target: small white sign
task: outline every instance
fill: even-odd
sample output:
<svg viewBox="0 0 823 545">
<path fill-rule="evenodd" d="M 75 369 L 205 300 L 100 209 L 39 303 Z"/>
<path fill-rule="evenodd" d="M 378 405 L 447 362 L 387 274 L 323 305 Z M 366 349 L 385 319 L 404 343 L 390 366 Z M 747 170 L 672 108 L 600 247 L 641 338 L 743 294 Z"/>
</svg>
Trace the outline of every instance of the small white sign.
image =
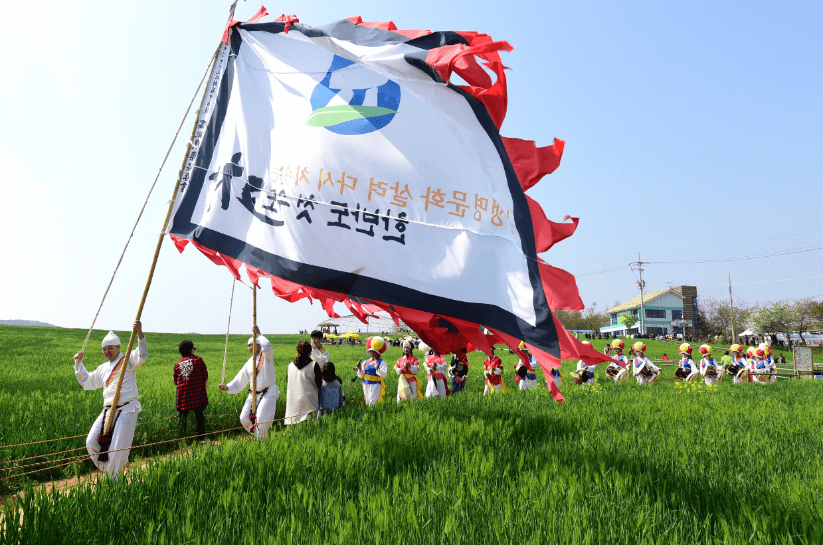
<svg viewBox="0 0 823 545">
<path fill-rule="evenodd" d="M 794 367 L 796 372 L 801 372 L 800 378 L 813 379 L 812 370 L 813 372 L 812 347 L 799 347 L 795 346 L 793 351 L 794 359 Z"/>
</svg>

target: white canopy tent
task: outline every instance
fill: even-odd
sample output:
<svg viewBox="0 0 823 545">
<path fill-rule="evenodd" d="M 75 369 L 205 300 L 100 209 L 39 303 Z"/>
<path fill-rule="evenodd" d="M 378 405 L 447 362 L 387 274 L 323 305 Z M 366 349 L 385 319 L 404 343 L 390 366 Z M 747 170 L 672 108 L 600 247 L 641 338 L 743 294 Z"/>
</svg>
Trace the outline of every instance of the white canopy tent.
<svg viewBox="0 0 823 545">
<path fill-rule="evenodd" d="M 390 316 L 370 316 L 368 319 L 368 324 L 364 324 L 360 319 L 353 315 L 349 315 L 336 318 L 330 318 L 318 324 L 315 328 L 323 332 L 336 335 L 340 335 L 350 331 L 360 333 L 364 338 L 369 333 L 387 333 L 410 332 L 410 329 L 401 320 L 399 328 Z"/>
</svg>

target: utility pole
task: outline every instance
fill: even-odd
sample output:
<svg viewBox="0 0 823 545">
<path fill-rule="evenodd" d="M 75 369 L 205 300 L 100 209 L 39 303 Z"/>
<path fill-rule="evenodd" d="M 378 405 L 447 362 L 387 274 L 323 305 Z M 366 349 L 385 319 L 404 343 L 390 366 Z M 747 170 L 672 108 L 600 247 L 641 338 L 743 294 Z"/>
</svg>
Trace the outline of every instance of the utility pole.
<svg viewBox="0 0 823 545">
<path fill-rule="evenodd" d="M 735 329 L 734 312 L 732 294 L 732 290 L 730 278 L 730 272 L 729 274 L 729 295 L 730 301 L 731 321 L 732 343 L 736 342 Z"/>
<path fill-rule="evenodd" d="M 645 334 L 645 324 L 644 320 L 645 316 L 644 309 L 644 291 L 645 283 L 642 278 L 642 273 L 644 269 L 642 267 L 645 263 L 640 260 L 640 255 L 638 252 L 638 261 L 629 265 L 636 266 L 639 273 L 639 280 L 636 284 L 640 290 L 640 334 Z"/>
</svg>

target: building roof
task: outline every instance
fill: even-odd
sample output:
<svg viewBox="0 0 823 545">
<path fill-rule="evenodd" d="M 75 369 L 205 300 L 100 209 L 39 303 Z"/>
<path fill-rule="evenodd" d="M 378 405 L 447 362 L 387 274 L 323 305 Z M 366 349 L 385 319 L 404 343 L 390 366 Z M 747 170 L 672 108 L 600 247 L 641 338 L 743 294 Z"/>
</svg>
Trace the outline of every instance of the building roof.
<svg viewBox="0 0 823 545">
<path fill-rule="evenodd" d="M 640 296 L 638 295 L 625 303 L 617 306 L 607 311 L 606 314 L 613 314 L 629 310 L 640 307 Z M 644 294 L 644 305 L 649 304 L 652 300 L 657 298 L 670 292 L 682 299 L 684 298 L 682 294 L 672 288 L 667 288 L 660 290 Z"/>
</svg>

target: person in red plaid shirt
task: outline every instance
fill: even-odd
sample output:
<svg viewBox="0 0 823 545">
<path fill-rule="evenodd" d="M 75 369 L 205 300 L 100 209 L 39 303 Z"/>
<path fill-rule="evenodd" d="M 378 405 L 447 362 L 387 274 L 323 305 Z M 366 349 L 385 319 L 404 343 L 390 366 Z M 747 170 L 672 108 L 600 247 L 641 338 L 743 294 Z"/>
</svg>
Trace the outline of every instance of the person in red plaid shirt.
<svg viewBox="0 0 823 545">
<path fill-rule="evenodd" d="M 208 371 L 202 358 L 193 354 L 195 348 L 192 341 L 184 340 L 179 345 L 179 351 L 182 357 L 174 366 L 174 381 L 176 385 L 176 407 L 180 415 L 181 432 L 185 437 L 187 416 L 190 410 L 194 411 L 197 423 L 197 438 L 200 443 L 204 443 L 205 424 L 203 411 L 208 404 L 208 398 L 206 390 L 206 383 L 208 379 Z"/>
</svg>

